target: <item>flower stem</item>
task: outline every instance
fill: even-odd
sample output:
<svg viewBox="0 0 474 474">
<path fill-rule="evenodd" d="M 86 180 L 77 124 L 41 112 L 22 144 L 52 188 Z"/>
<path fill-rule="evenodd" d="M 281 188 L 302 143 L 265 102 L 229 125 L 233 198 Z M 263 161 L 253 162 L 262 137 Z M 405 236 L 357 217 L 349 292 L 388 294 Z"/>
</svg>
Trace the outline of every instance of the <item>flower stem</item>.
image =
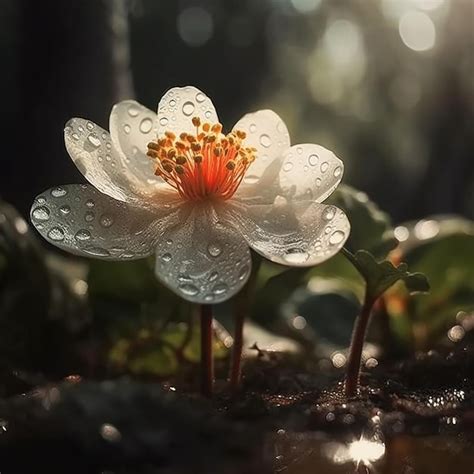
<svg viewBox="0 0 474 474">
<path fill-rule="evenodd" d="M 252 268 L 252 272 L 246 285 L 237 297 L 235 304 L 235 311 L 234 315 L 235 323 L 233 348 L 229 378 L 231 390 L 235 391 L 240 387 L 243 345 L 243 332 L 245 317 L 248 315 L 250 306 L 252 302 L 256 286 L 258 273 L 261 264 L 261 260 L 260 256 L 255 255 Z"/>
<path fill-rule="evenodd" d="M 373 305 L 375 301 L 366 294 L 364 300 L 360 313 L 355 322 L 354 328 L 351 341 L 345 384 L 345 394 L 347 398 L 351 398 L 357 395 L 359 384 L 361 361 L 364 343 Z"/>
<path fill-rule="evenodd" d="M 201 392 L 203 396 L 211 398 L 213 393 L 214 373 L 213 351 L 212 349 L 213 331 L 212 324 L 213 320 L 212 305 L 200 305 L 201 339 Z"/>
</svg>

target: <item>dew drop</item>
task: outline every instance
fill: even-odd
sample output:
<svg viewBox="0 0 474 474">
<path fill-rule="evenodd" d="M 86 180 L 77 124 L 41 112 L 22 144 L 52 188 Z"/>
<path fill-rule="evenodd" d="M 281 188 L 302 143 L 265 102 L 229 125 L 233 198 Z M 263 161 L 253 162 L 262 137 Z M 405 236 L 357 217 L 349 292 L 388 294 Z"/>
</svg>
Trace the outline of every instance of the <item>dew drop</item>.
<svg viewBox="0 0 474 474">
<path fill-rule="evenodd" d="M 205 117 L 208 119 L 210 119 L 212 115 L 211 111 L 209 110 L 208 109 L 205 113 Z"/>
<path fill-rule="evenodd" d="M 330 236 L 329 241 L 330 244 L 334 245 L 338 244 L 342 242 L 345 236 L 344 232 L 341 231 L 341 230 L 337 230 Z"/>
<path fill-rule="evenodd" d="M 190 296 L 194 296 L 198 294 L 199 292 L 198 288 L 192 284 L 188 283 L 180 285 L 179 284 L 178 289 L 184 294 Z"/>
<path fill-rule="evenodd" d="M 40 204 L 44 204 L 46 201 L 44 197 L 41 196 L 37 198 L 37 203 Z"/>
<path fill-rule="evenodd" d="M 51 240 L 59 242 L 64 240 L 64 232 L 61 228 L 57 227 L 53 227 L 48 233 L 48 236 Z"/>
<path fill-rule="evenodd" d="M 206 294 L 204 297 L 204 300 L 208 302 L 213 301 L 214 299 L 214 295 L 210 294 Z"/>
<path fill-rule="evenodd" d="M 80 140 L 79 139 L 79 135 L 76 133 L 72 133 L 71 137 L 76 141 Z"/>
<path fill-rule="evenodd" d="M 110 252 L 107 250 L 101 247 L 87 247 L 82 249 L 85 252 L 89 254 L 94 256 L 105 257 L 110 256 Z"/>
<path fill-rule="evenodd" d="M 139 112 L 139 108 L 134 104 L 132 105 L 130 105 L 128 109 L 128 113 L 131 117 L 135 117 L 138 116 Z"/>
<path fill-rule="evenodd" d="M 84 220 L 87 222 L 91 222 L 93 221 L 95 216 L 93 212 L 91 211 L 87 211 L 84 216 Z"/>
<path fill-rule="evenodd" d="M 249 267 L 246 265 L 244 265 L 240 270 L 238 275 L 238 279 L 241 281 L 243 281 L 247 276 L 249 272 Z"/>
<path fill-rule="evenodd" d="M 57 187 L 51 190 L 51 195 L 56 198 L 62 197 L 66 195 L 67 194 L 67 190 L 61 187 Z"/>
<path fill-rule="evenodd" d="M 260 142 L 263 147 L 267 148 L 271 146 L 271 141 L 270 137 L 266 134 L 262 134 L 260 137 Z"/>
<path fill-rule="evenodd" d="M 195 106 L 193 102 L 189 101 L 188 101 L 184 103 L 182 107 L 182 111 L 185 116 L 191 116 L 193 113 L 195 109 Z"/>
<path fill-rule="evenodd" d="M 332 229 L 332 227 L 331 226 L 327 226 L 324 230 L 325 234 L 327 234 L 331 233 Z"/>
<path fill-rule="evenodd" d="M 41 221 L 45 221 L 49 219 L 50 217 L 50 211 L 47 207 L 43 206 L 42 206 L 35 208 L 32 213 L 33 217 L 37 220 Z"/>
<path fill-rule="evenodd" d="M 62 206 L 61 206 L 59 210 L 64 215 L 68 215 L 71 211 L 71 210 L 70 206 L 66 205 Z"/>
<path fill-rule="evenodd" d="M 90 199 L 90 200 L 87 201 L 86 204 L 87 207 L 90 208 L 94 207 L 95 205 L 94 201 Z"/>
<path fill-rule="evenodd" d="M 114 222 L 114 219 L 110 216 L 105 214 L 100 217 L 100 221 L 99 221 L 102 226 L 107 228 L 111 226 Z"/>
<path fill-rule="evenodd" d="M 252 123 L 251 125 L 250 123 L 249 130 L 252 134 L 253 133 L 257 130 L 257 128 L 256 124 Z"/>
<path fill-rule="evenodd" d="M 283 171 L 288 172 L 292 170 L 293 168 L 293 162 L 289 161 L 288 161 L 284 163 L 283 167 Z"/>
<path fill-rule="evenodd" d="M 322 173 L 324 173 L 328 170 L 329 166 L 328 162 L 324 162 L 322 163 L 320 168 Z"/>
<path fill-rule="evenodd" d="M 316 178 L 315 182 L 317 187 L 319 187 L 321 184 L 321 178 Z"/>
<path fill-rule="evenodd" d="M 243 181 L 247 184 L 254 184 L 258 182 L 259 178 L 258 176 L 254 175 L 246 175 Z"/>
<path fill-rule="evenodd" d="M 302 154 L 303 150 L 302 147 L 297 147 L 297 152 L 298 154 Z"/>
<path fill-rule="evenodd" d="M 168 118 L 163 116 L 159 119 L 159 123 L 161 126 L 165 126 L 167 125 L 169 121 L 168 122 Z"/>
<path fill-rule="evenodd" d="M 90 122 L 87 122 L 86 126 L 89 131 L 90 129 L 90 131 L 94 129 L 94 125 L 93 123 L 89 121 Z"/>
<path fill-rule="evenodd" d="M 314 154 L 311 154 L 308 158 L 308 163 L 312 166 L 316 166 L 319 160 L 319 159 L 318 155 Z"/>
<path fill-rule="evenodd" d="M 131 132 L 131 128 L 129 124 L 124 124 L 123 127 L 124 132 L 127 134 L 129 134 Z"/>
<path fill-rule="evenodd" d="M 172 245 L 173 243 L 172 239 L 167 239 L 166 242 L 168 245 Z"/>
<path fill-rule="evenodd" d="M 325 210 L 323 214 L 323 218 L 328 221 L 332 220 L 334 218 L 335 214 L 335 212 L 333 208 L 329 208 Z"/>
<path fill-rule="evenodd" d="M 145 134 L 149 133 L 152 129 L 153 123 L 151 119 L 149 118 L 144 118 L 140 123 L 139 128 L 141 132 Z"/>
<path fill-rule="evenodd" d="M 223 283 L 219 283 L 215 285 L 212 290 L 215 295 L 221 295 L 227 292 L 228 291 L 228 287 L 227 284 Z"/>
<path fill-rule="evenodd" d="M 342 172 L 342 168 L 339 166 L 337 166 L 334 171 L 334 175 L 336 178 L 340 176 Z"/>
<path fill-rule="evenodd" d="M 101 142 L 98 136 L 94 133 L 90 133 L 87 138 L 88 141 L 92 147 L 97 148 L 101 145 Z"/>
<path fill-rule="evenodd" d="M 216 280 L 218 276 L 218 272 L 213 272 L 209 275 L 208 279 L 211 283 L 212 282 Z"/>
<path fill-rule="evenodd" d="M 172 257 L 173 256 L 169 253 L 166 253 L 162 255 L 161 260 L 165 263 L 167 263 L 171 261 Z"/>
<path fill-rule="evenodd" d="M 287 263 L 296 265 L 305 263 L 309 258 L 309 254 L 305 251 L 303 249 L 297 248 L 293 248 L 288 250 L 286 254 L 284 254 L 283 258 Z"/>
<path fill-rule="evenodd" d="M 198 92 L 196 95 L 196 101 L 199 103 L 201 103 L 205 101 L 205 97 L 203 93 L 202 92 Z"/>
<path fill-rule="evenodd" d="M 220 245 L 216 243 L 210 243 L 207 249 L 209 254 L 214 257 L 218 257 L 222 252 L 222 249 Z"/>
<path fill-rule="evenodd" d="M 90 239 L 91 238 L 91 234 L 88 230 L 84 229 L 80 229 L 75 235 L 75 239 L 79 241 L 86 241 Z"/>
</svg>

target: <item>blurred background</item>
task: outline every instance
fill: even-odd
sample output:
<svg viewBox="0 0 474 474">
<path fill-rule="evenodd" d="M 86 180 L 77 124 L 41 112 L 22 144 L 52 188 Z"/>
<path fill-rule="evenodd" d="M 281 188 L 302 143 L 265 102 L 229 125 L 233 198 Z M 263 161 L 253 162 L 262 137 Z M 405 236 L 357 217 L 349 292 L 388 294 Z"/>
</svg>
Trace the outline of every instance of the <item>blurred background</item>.
<svg viewBox="0 0 474 474">
<path fill-rule="evenodd" d="M 34 196 L 53 185 L 85 181 L 64 150 L 62 132 L 65 122 L 72 116 L 87 117 L 107 128 L 109 110 L 116 101 L 133 96 L 153 110 L 162 94 L 171 86 L 194 84 L 212 97 L 224 125 L 230 128 L 243 113 L 263 107 L 274 108 L 287 122 L 293 142 L 315 142 L 331 149 L 347 164 L 345 181 L 365 192 L 398 222 L 437 213 L 455 213 L 474 218 L 474 67 L 474 2 L 470 0 L 232 0 L 221 1 L 97 0 L 68 1 L 0 0 L 0 32 L 3 148 L 1 153 L 0 196 L 27 215 Z"/>
</svg>

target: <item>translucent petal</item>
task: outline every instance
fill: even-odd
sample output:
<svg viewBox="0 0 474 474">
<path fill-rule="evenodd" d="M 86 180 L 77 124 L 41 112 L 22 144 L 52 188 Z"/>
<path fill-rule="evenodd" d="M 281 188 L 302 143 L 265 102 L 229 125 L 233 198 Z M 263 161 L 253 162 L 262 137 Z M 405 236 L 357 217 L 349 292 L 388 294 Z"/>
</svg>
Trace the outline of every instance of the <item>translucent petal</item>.
<svg viewBox="0 0 474 474">
<path fill-rule="evenodd" d="M 300 144 L 293 146 L 285 152 L 282 166 L 279 175 L 280 181 L 280 185 L 283 195 L 295 198 L 313 199 L 318 202 L 324 201 L 334 190 L 342 179 L 344 168 L 342 161 L 337 158 L 332 152 L 321 146 L 313 144 Z"/>
<path fill-rule="evenodd" d="M 94 123 L 80 118 L 72 118 L 66 125 L 64 132 L 66 148 L 73 161 L 86 179 L 100 191 L 120 201 L 135 202 L 140 200 L 140 187 L 134 178 L 124 166 L 118 153 L 112 144 L 109 133 Z"/>
<path fill-rule="evenodd" d="M 185 299 L 197 303 L 218 303 L 228 299 L 238 292 L 243 286 L 248 278 L 251 266 L 251 260 L 248 246 L 242 237 L 232 229 L 227 228 L 220 223 L 217 216 L 211 207 L 202 205 L 190 208 L 187 218 L 183 218 L 178 225 L 168 228 L 161 237 L 156 250 L 156 273 L 159 279 L 172 290 Z"/>
<path fill-rule="evenodd" d="M 148 143 L 155 139 L 156 133 L 156 114 L 134 100 L 125 100 L 115 105 L 112 110 L 110 117 L 110 133 L 113 145 L 121 153 L 121 157 L 124 164 L 143 186 L 145 193 L 153 193 L 155 188 L 159 188 L 166 185 L 162 179 L 155 176 L 154 171 L 155 169 L 150 158 L 146 155 Z"/>
<path fill-rule="evenodd" d="M 192 118 L 197 116 L 203 122 L 218 123 L 218 117 L 211 99 L 198 89 L 192 86 L 187 86 L 182 88 L 176 87 L 167 91 L 160 101 L 158 108 L 157 130 L 158 136 L 162 136 L 165 131 L 171 131 L 178 135 L 183 132 L 195 134 L 196 129 L 192 122 Z"/>
<path fill-rule="evenodd" d="M 143 258 L 153 253 L 157 237 L 163 226 L 172 221 L 169 209 L 157 209 L 152 212 L 114 199 L 99 192 L 90 185 L 63 185 L 46 191 L 36 198 L 30 213 L 32 223 L 43 237 L 56 246 L 78 255 L 114 260 Z"/>
<path fill-rule="evenodd" d="M 266 258 L 277 263 L 293 266 L 313 266 L 330 258 L 340 250 L 349 236 L 350 224 L 344 212 L 337 207 L 325 205 L 310 201 L 301 201 L 295 202 L 287 201 L 283 196 L 278 196 L 272 205 L 238 206 L 234 203 L 229 205 L 228 219 L 237 226 L 251 247 Z"/>
<path fill-rule="evenodd" d="M 235 125 L 233 129 L 245 131 L 247 135 L 244 145 L 257 148 L 256 160 L 249 168 L 243 180 L 243 185 L 249 184 L 251 185 L 259 181 L 263 174 L 272 174 L 266 179 L 272 181 L 272 176 L 277 176 L 280 168 L 279 163 L 284 151 L 290 147 L 290 137 L 286 126 L 282 119 L 272 110 L 261 110 L 256 112 L 247 114 L 240 119 Z M 277 158 L 278 162 L 274 163 Z"/>
</svg>

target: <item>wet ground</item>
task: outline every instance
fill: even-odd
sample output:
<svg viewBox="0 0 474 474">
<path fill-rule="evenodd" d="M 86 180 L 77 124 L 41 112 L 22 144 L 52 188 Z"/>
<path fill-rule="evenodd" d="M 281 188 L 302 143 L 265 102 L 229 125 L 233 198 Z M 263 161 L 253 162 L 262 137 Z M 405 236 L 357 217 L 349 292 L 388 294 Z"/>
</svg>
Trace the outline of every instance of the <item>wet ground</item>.
<svg viewBox="0 0 474 474">
<path fill-rule="evenodd" d="M 23 382 L 23 392 L 4 398 L 0 404 L 0 470 L 2 474 L 39 472 L 60 473 L 80 473 L 248 474 L 285 473 L 289 474 L 340 473 L 434 474 L 471 474 L 474 470 L 474 354 L 465 347 L 442 355 L 433 351 L 401 364 L 383 364 L 363 374 L 363 387 L 358 398 L 350 401 L 343 399 L 342 372 L 331 370 L 325 372 L 297 360 L 260 358 L 247 364 L 242 392 L 234 395 L 221 389 L 212 402 L 204 400 L 179 385 L 140 383 L 125 379 L 101 382 L 72 377 L 58 383 L 29 389 L 24 374 L 12 374 L 11 390 L 18 390 Z"/>
</svg>

